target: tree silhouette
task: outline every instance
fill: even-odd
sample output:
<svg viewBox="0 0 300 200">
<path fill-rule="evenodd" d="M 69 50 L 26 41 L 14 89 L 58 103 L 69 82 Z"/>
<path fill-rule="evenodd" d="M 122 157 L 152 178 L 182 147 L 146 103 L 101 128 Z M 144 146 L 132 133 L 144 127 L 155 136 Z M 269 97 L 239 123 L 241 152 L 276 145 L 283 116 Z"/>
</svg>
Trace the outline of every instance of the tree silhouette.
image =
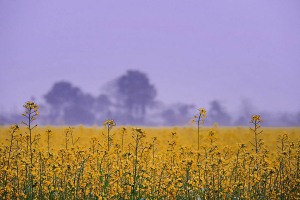
<svg viewBox="0 0 300 200">
<path fill-rule="evenodd" d="M 118 78 L 115 83 L 117 100 L 118 100 L 119 104 L 125 108 L 128 121 L 127 123 L 143 123 L 146 112 L 146 108 L 150 106 L 157 94 L 155 87 L 151 84 L 146 74 L 142 73 L 143 72 L 133 70 L 129 70 L 126 74 Z"/>
<path fill-rule="evenodd" d="M 209 115 L 208 118 L 208 122 L 211 123 L 211 124 L 216 122 L 221 125 L 230 125 L 231 123 L 231 118 L 230 116 L 221 105 L 217 100 L 215 100 L 210 103 Z"/>
<path fill-rule="evenodd" d="M 90 124 L 94 123 L 94 118 L 92 112 L 95 100 L 92 96 L 88 94 L 84 94 L 78 87 L 74 87 L 71 83 L 65 81 L 61 81 L 54 84 L 54 85 L 51 89 L 45 96 L 46 103 L 50 105 L 50 112 L 49 114 L 50 122 L 56 124 L 68 123 L 69 124 L 80 124 L 84 123 L 86 124 Z"/>
<path fill-rule="evenodd" d="M 190 104 L 178 103 L 173 105 L 167 109 L 162 111 L 161 114 L 161 116 L 163 120 L 163 125 L 171 126 L 178 125 L 186 125 L 192 115 L 192 111 L 194 110 L 194 106 Z"/>
<path fill-rule="evenodd" d="M 68 104 L 73 101 L 82 93 L 80 89 L 76 87 L 72 86 L 72 84 L 68 82 L 64 81 L 62 81 L 54 84 L 51 90 L 44 96 L 47 103 L 52 106 L 55 107 L 62 107 L 66 104 Z"/>
<path fill-rule="evenodd" d="M 112 117 L 111 109 L 112 105 L 112 103 L 110 99 L 107 95 L 103 94 L 100 94 L 95 100 L 94 113 L 95 117 L 98 122 L 103 122 L 107 119 L 111 119 Z"/>
<path fill-rule="evenodd" d="M 76 125 L 80 124 L 91 125 L 93 124 L 95 119 L 93 113 L 85 108 L 81 106 L 77 106 L 76 104 L 72 104 L 65 108 L 64 113 L 64 120 L 66 124 L 71 125 Z"/>
</svg>

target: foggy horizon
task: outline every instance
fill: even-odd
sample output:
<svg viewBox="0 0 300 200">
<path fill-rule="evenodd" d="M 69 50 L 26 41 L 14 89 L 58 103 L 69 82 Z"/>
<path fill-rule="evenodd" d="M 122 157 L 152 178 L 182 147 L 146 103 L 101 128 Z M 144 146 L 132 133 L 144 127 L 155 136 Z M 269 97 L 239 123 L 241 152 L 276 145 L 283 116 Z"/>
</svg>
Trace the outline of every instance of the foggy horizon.
<svg viewBox="0 0 300 200">
<path fill-rule="evenodd" d="M 102 93 L 106 84 L 124 74 L 129 69 L 138 70 L 147 74 L 151 83 L 156 86 L 158 93 L 156 99 L 170 105 L 178 102 L 193 104 L 197 107 L 208 107 L 212 100 L 219 100 L 229 114 L 238 113 L 242 106 L 242 101 L 249 101 L 255 111 L 275 113 L 296 113 L 300 111 L 299 96 L 300 52 L 300 2 L 295 0 L 287 2 L 277 1 L 256 1 L 235 2 L 230 1 L 210 2 L 193 1 L 185 3 L 178 1 L 140 2 L 104 2 L 94 1 L 83 3 L 75 1 L 56 1 L 48 2 L 26 1 L 0 1 L 0 28 L 4 31 L 0 31 L 0 66 L 2 72 L 0 76 L 0 90 L 3 94 L 0 103 L 1 113 L 14 113 L 22 111 L 22 105 L 34 95 L 37 103 L 44 103 L 43 95 L 47 93 L 55 82 L 65 80 L 80 88 L 85 92 L 96 96 Z"/>
</svg>

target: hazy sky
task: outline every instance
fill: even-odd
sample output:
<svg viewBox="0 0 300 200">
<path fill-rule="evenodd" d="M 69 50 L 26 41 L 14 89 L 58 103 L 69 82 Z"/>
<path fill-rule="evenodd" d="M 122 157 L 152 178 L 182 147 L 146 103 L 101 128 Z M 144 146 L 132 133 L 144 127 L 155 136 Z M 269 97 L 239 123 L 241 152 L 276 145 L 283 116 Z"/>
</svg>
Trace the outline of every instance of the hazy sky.
<svg viewBox="0 0 300 200">
<path fill-rule="evenodd" d="M 242 99 L 249 99 L 257 109 L 267 111 L 300 111 L 300 0 L 282 0 L 230 0 L 210 1 L 190 0 L 186 1 L 170 0 L 103 1 L 97 0 L 82 1 L 68 0 L 35 1 L 29 0 L 0 0 L 0 90 L 1 94 L 0 105 L 0 112 L 9 112 L 23 108 L 22 104 L 32 96 L 36 97 L 38 102 L 43 102 L 42 97 L 56 81 L 66 80 L 92 94 L 97 95 L 103 91 L 103 85 L 121 75 L 128 69 L 136 69 L 147 73 L 151 81 L 158 89 L 157 99 L 168 103 L 181 102 L 192 103 L 200 107 L 206 107 L 211 100 L 217 99 L 221 101 L 228 111 L 238 111 Z"/>
</svg>

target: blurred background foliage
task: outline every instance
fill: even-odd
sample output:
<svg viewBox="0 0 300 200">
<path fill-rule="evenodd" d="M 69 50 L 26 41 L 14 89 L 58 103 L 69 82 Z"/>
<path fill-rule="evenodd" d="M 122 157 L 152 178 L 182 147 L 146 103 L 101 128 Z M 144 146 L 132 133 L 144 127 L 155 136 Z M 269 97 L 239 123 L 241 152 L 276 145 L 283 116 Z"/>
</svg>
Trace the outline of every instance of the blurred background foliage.
<svg viewBox="0 0 300 200">
<path fill-rule="evenodd" d="M 44 103 L 40 107 L 41 116 L 39 120 L 39 124 L 46 125 L 80 125 L 78 124 L 89 125 L 101 124 L 107 119 L 114 119 L 118 125 L 131 125 L 160 126 L 189 125 L 193 116 L 197 111 L 197 106 L 179 102 L 169 106 L 156 98 L 158 92 L 155 86 L 149 79 L 146 73 L 136 70 L 128 70 L 126 73 L 108 83 L 105 87 L 105 90 L 96 97 L 84 91 L 80 88 L 67 81 L 59 81 L 54 84 L 51 89 L 44 94 Z M 254 109 L 250 102 L 246 100 L 242 100 L 242 108 L 237 116 L 232 116 L 226 109 L 219 100 L 212 100 L 209 105 L 206 123 L 209 126 L 216 124 L 223 126 L 249 126 L 249 117 L 258 111 Z M 264 126 L 300 126 L 300 112 L 295 114 L 285 113 L 281 114 L 267 113 L 260 113 L 264 119 Z M 22 116 L 18 114 L 0 115 L 0 124 L 5 125 L 19 122 Z"/>
</svg>

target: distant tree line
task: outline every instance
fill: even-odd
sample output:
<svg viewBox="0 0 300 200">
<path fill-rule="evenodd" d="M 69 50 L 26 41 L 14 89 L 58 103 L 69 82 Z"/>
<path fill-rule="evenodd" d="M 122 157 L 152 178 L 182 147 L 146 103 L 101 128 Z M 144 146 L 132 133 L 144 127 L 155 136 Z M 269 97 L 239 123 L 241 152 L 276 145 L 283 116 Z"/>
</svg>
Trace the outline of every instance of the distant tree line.
<svg viewBox="0 0 300 200">
<path fill-rule="evenodd" d="M 107 119 L 114 119 L 118 124 L 127 125 L 167 126 L 182 125 L 188 125 L 194 114 L 197 114 L 197 106 L 183 103 L 178 103 L 174 105 L 166 105 L 156 99 L 157 93 L 157 89 L 150 81 L 148 77 L 145 73 L 135 70 L 129 70 L 123 75 L 115 79 L 108 86 L 106 92 L 100 94 L 96 96 L 86 93 L 79 88 L 66 81 L 56 82 L 48 92 L 44 96 L 45 104 L 40 106 L 40 124 L 63 125 L 76 125 L 80 124 L 89 125 L 100 124 Z M 249 125 L 249 120 L 252 114 L 256 114 L 246 103 L 243 109 L 237 116 L 231 116 L 218 100 L 213 100 L 207 110 L 207 118 L 205 124 L 210 125 L 216 123 L 222 126 L 239 125 Z M 300 112 L 295 115 L 290 114 L 278 115 L 263 113 L 261 114 L 266 126 L 300 126 Z M 22 116 L 15 114 L 9 117 L 0 115 L 0 124 L 8 124 L 17 122 Z"/>
<path fill-rule="evenodd" d="M 112 118 L 124 124 L 146 124 L 145 117 L 147 114 L 147 110 L 154 104 L 156 95 L 157 94 L 156 89 L 150 82 L 146 74 L 142 73 L 142 72 L 130 70 L 125 74 L 116 79 L 109 86 L 107 94 L 100 94 L 96 98 L 89 94 L 85 93 L 79 88 L 72 85 L 71 83 L 63 81 L 55 83 L 49 92 L 44 96 L 49 110 L 48 109 L 47 123 L 54 124 L 87 124 L 89 125 L 98 123 L 105 120 L 107 118 Z"/>
</svg>

